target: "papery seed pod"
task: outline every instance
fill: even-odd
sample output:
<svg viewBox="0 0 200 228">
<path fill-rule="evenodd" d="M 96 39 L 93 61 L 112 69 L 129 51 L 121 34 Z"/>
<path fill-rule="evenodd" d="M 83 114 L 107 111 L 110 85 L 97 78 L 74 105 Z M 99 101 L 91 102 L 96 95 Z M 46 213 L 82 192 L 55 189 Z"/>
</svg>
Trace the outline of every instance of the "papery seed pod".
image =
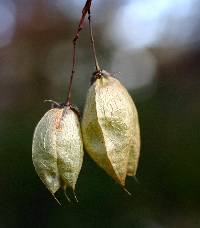
<svg viewBox="0 0 200 228">
<path fill-rule="evenodd" d="M 120 82 L 105 71 L 96 74 L 92 84 L 88 92 L 83 116 L 82 123 L 82 130 L 84 145 L 86 150 L 96 163 L 108 173 L 113 178 L 124 187 L 126 175 L 135 175 L 139 158 L 140 148 L 140 141 L 139 124 L 137 111 L 132 99 L 127 90 L 122 86 Z"/>
<path fill-rule="evenodd" d="M 132 130 L 132 140 L 130 144 L 130 149 L 128 162 L 127 173 L 128 176 L 135 176 L 136 174 L 139 160 L 140 152 L 140 146 L 141 142 L 140 137 L 140 130 L 138 116 L 137 110 L 135 105 L 131 97 L 130 98 L 130 104 L 132 103 L 133 116 L 133 120 L 132 125 L 133 123 Z"/>
<path fill-rule="evenodd" d="M 33 138 L 32 151 L 32 158 L 35 169 L 40 178 L 46 186 L 51 193 L 53 194 L 61 187 L 65 188 L 70 187 L 74 190 L 77 179 L 82 165 L 83 157 L 83 148 L 82 137 L 80 127 L 79 120 L 76 113 L 69 107 L 63 108 L 54 108 L 48 111 L 42 118 L 37 125 L 34 134 Z"/>
</svg>

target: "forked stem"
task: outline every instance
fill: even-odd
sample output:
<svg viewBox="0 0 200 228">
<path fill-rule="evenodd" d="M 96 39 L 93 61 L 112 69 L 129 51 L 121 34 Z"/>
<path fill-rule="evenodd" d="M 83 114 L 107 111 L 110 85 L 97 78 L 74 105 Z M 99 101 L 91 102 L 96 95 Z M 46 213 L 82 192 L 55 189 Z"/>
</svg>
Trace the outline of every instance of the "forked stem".
<svg viewBox="0 0 200 228">
<path fill-rule="evenodd" d="M 77 29 L 75 35 L 74 39 L 73 40 L 73 46 L 72 63 L 72 67 L 71 74 L 69 82 L 67 97 L 65 104 L 66 106 L 70 106 L 71 104 L 71 96 L 72 84 L 75 72 L 76 58 L 76 45 L 80 35 L 80 33 L 83 28 L 84 21 L 87 14 L 90 10 L 92 0 L 87 0 L 84 7 L 82 11 L 82 15 Z"/>
</svg>

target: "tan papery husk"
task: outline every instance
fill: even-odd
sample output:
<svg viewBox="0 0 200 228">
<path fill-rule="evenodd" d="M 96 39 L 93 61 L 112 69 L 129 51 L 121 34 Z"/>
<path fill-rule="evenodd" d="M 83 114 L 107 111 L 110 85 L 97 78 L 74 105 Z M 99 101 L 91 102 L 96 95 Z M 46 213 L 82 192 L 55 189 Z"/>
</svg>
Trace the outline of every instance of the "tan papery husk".
<svg viewBox="0 0 200 228">
<path fill-rule="evenodd" d="M 95 162 L 109 174 L 114 179 L 124 187 L 125 184 L 126 175 L 135 175 L 139 158 L 140 142 L 139 124 L 137 111 L 132 99 L 128 92 L 116 78 L 112 77 L 107 73 L 100 77 L 99 76 L 89 89 L 87 97 L 82 122 L 81 122 L 84 145 L 86 150 Z"/>
<path fill-rule="evenodd" d="M 32 148 L 32 158 L 35 169 L 39 177 L 53 195 L 60 187 L 70 187 L 74 190 L 76 183 L 82 165 L 83 157 L 83 145 L 81 131 L 79 121 L 77 115 L 74 111 L 67 107 L 64 108 L 54 108 L 48 111 L 41 119 L 37 125 L 34 132 Z"/>
</svg>

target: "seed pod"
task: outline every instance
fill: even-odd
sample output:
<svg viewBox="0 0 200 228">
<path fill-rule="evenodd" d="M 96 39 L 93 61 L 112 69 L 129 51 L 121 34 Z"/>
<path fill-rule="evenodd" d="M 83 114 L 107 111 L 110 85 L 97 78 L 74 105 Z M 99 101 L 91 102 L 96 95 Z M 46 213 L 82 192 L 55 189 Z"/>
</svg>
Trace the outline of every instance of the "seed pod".
<svg viewBox="0 0 200 228">
<path fill-rule="evenodd" d="M 35 169 L 38 175 L 43 182 L 51 193 L 53 194 L 61 187 L 70 187 L 74 190 L 77 179 L 82 165 L 83 157 L 83 146 L 81 133 L 79 121 L 76 113 L 68 107 L 63 108 L 54 108 L 48 111 L 41 119 L 36 127 L 33 138 L 32 151 L 32 158 Z"/>
<path fill-rule="evenodd" d="M 125 181 L 126 175 L 135 175 L 139 158 L 140 140 L 139 125 L 137 111 L 131 97 L 127 91 L 118 80 L 110 76 L 110 74 L 101 70 L 100 74 L 96 74 L 94 82 L 89 89 L 86 101 L 82 122 L 82 130 L 84 145 L 86 150 L 95 162 L 109 174 L 114 179 L 123 186 L 125 185 Z"/>
<path fill-rule="evenodd" d="M 133 124 L 132 128 L 132 132 L 133 138 L 132 136 L 132 141 L 130 144 L 130 149 L 128 162 L 127 173 L 128 176 L 135 176 L 136 174 L 139 160 L 140 152 L 140 146 L 141 142 L 140 137 L 140 130 L 138 116 L 137 110 L 135 105 L 131 97 L 129 95 L 130 99 L 130 105 L 132 102 L 133 118 L 132 124 Z"/>
</svg>

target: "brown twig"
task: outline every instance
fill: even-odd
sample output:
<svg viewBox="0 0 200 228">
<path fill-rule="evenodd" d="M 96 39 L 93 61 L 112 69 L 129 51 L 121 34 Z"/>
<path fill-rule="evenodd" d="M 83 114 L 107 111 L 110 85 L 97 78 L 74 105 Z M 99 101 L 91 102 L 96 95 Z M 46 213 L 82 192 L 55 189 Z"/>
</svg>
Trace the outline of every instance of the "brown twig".
<svg viewBox="0 0 200 228">
<path fill-rule="evenodd" d="M 87 0 L 84 7 L 82 11 L 82 16 L 79 23 L 75 36 L 73 40 L 73 52 L 72 63 L 72 67 L 70 79 L 69 83 L 68 90 L 67 98 L 65 104 L 66 106 L 70 106 L 71 104 L 71 92 L 73 79 L 75 72 L 76 56 L 76 45 L 80 35 L 80 33 L 83 28 L 85 18 L 87 14 L 88 13 L 90 12 L 90 8 L 91 6 L 92 0 Z"/>
<path fill-rule="evenodd" d="M 98 62 L 96 52 L 95 44 L 94 39 L 92 26 L 91 21 L 91 11 L 89 7 L 88 12 L 88 17 L 89 23 L 90 33 L 92 48 L 94 59 L 95 63 L 96 71 L 100 71 L 99 63 Z"/>
</svg>

